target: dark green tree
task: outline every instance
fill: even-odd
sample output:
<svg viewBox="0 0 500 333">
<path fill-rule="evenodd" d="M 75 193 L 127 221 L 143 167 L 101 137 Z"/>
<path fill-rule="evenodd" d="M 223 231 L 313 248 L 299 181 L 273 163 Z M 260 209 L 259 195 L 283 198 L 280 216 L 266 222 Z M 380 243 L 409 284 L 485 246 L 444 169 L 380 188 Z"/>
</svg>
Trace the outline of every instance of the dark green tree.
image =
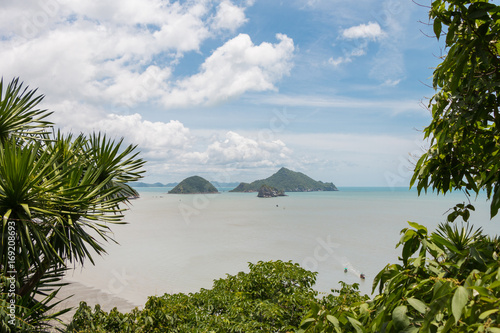
<svg viewBox="0 0 500 333">
<path fill-rule="evenodd" d="M 430 17 L 433 21 L 434 33 L 439 40 L 444 39 L 447 53 L 434 71 L 433 84 L 436 93 L 431 99 L 432 121 L 424 131 L 426 138 L 430 139 L 430 148 L 417 163 L 411 185 L 417 183 L 418 192 L 431 188 L 443 193 L 453 190 L 463 190 L 468 194 L 484 190 L 491 201 L 491 217 L 496 216 L 500 207 L 500 66 L 500 12 L 498 6 L 486 0 L 465 1 L 434 0 L 430 12 Z M 458 207 L 456 211 L 467 218 L 468 207 Z"/>
<path fill-rule="evenodd" d="M 98 332 L 246 332 L 294 332 L 318 293 L 312 289 L 317 273 L 310 272 L 291 262 L 272 261 L 249 264 L 249 273 L 242 272 L 214 281 L 212 289 L 202 289 L 198 292 L 190 294 L 166 294 L 162 296 L 151 296 L 142 311 L 135 310 L 127 314 L 121 314 L 115 309 L 108 313 L 103 312 L 98 305 L 93 310 L 85 304 L 81 304 L 68 328 L 69 332 L 93 333 Z"/>
</svg>

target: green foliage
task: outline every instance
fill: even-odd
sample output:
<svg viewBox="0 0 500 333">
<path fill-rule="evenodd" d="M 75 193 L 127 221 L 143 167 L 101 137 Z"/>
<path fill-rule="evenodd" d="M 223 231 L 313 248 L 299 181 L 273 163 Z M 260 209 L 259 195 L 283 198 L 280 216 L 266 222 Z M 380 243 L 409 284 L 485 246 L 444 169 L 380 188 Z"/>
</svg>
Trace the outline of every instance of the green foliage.
<svg viewBox="0 0 500 333">
<path fill-rule="evenodd" d="M 466 227 L 452 227 L 448 225 L 440 225 L 437 232 L 428 235 L 426 228 L 412 222 L 413 229 L 403 229 L 400 243 L 403 247 L 402 265 L 389 265 L 376 276 L 373 288 L 379 286 L 381 293 L 375 297 L 372 303 L 374 314 L 366 323 L 374 332 L 383 328 L 387 332 L 409 331 L 430 332 L 479 332 L 500 330 L 500 318 L 495 310 L 500 307 L 500 263 L 497 256 L 500 251 L 500 240 L 483 235 L 481 231 Z"/>
<path fill-rule="evenodd" d="M 308 305 L 314 300 L 318 293 L 311 288 L 315 282 L 316 274 L 303 269 L 299 265 L 280 261 L 249 263 L 250 272 L 246 273 L 242 272 L 214 281 L 213 289 L 201 289 L 198 293 L 165 295 L 159 297 L 151 296 L 142 311 L 134 311 L 129 314 L 121 314 L 114 310 L 107 314 L 97 307 L 94 311 L 82 303 L 68 328 L 68 332 L 213 332 L 286 332 L 295 330 L 308 309 Z"/>
<path fill-rule="evenodd" d="M 73 317 L 72 321 L 68 326 L 66 332 L 80 332 L 105 333 L 109 332 L 124 333 L 146 332 L 140 328 L 141 321 L 140 311 L 136 308 L 129 313 L 125 314 L 121 313 L 114 308 L 108 313 L 101 309 L 100 305 L 96 305 L 93 310 L 85 302 L 81 302 L 79 307 Z"/>
<path fill-rule="evenodd" d="M 324 183 L 320 181 L 316 181 L 312 179 L 304 174 L 299 172 L 295 172 L 283 167 L 277 172 L 268 178 L 261 180 L 257 180 L 249 184 L 247 183 L 242 183 L 230 192 L 257 192 L 264 185 L 266 185 L 287 192 L 321 191 L 335 191 L 338 189 L 331 183 Z"/>
<path fill-rule="evenodd" d="M 28 90 L 28 87 L 23 88 L 22 83 L 17 79 L 12 80 L 7 86 L 4 91 L 3 77 L 0 81 L 0 142 L 3 143 L 10 139 L 13 135 L 20 138 L 37 136 L 46 133 L 46 128 L 52 124 L 45 120 L 51 113 L 45 110 L 35 109 L 43 98 L 43 96 L 35 96 L 37 90 Z"/>
<path fill-rule="evenodd" d="M 49 319 L 56 318 L 57 314 L 47 314 L 53 307 L 56 288 L 61 286 L 60 281 L 68 264 L 92 260 L 92 253 L 102 254 L 106 252 L 95 236 L 105 240 L 111 240 L 108 223 L 121 223 L 123 209 L 120 205 L 137 193 L 126 184 L 141 177 L 143 161 L 137 157 L 134 146 L 123 147 L 122 140 L 116 142 L 98 133 L 88 138 L 82 135 L 75 137 L 52 132 L 48 122 L 44 120 L 50 113 L 35 108 L 43 98 L 25 88 L 15 78 L 3 92 L 3 82 L 0 80 L 0 209 L 2 233 L 0 251 L 0 276 L 8 292 L 2 293 L 0 299 L 0 316 L 11 319 L 4 322 L 3 331 L 44 331 Z M 16 307 L 11 312 L 10 305 Z"/>
<path fill-rule="evenodd" d="M 368 303 L 365 302 L 370 298 L 366 295 L 361 296 L 358 290 L 359 286 L 358 284 L 349 285 L 341 281 L 341 290 L 331 290 L 337 295 L 330 294 L 322 298 L 311 303 L 311 308 L 307 315 L 302 320 L 298 333 L 321 332 L 339 332 L 356 331 L 362 328 L 357 318 L 368 315 Z"/>
<path fill-rule="evenodd" d="M 431 147 L 418 161 L 411 184 L 417 183 L 418 192 L 431 188 L 444 193 L 456 189 L 478 193 L 482 190 L 486 190 L 487 195 L 491 200 L 491 217 L 495 216 L 500 208 L 500 118 L 499 113 L 500 97 L 500 42 L 499 38 L 500 20 L 500 7 L 486 0 L 458 1 L 434 0 L 430 12 L 430 18 L 434 20 L 434 31 L 438 39 L 444 32 L 447 53 L 442 62 L 434 71 L 433 85 L 437 92 L 431 99 L 429 106 L 432 110 L 432 121 L 424 131 L 425 137 L 431 139 Z"/>
<path fill-rule="evenodd" d="M 36 292 L 38 296 L 36 300 L 30 295 L 22 297 L 18 295 L 8 295 L 12 292 L 11 287 L 13 281 L 10 276 L 0 275 L 0 288 L 2 292 L 0 295 L 0 312 L 1 332 L 45 332 L 50 329 L 51 325 L 50 321 L 58 321 L 59 316 L 69 311 L 71 309 L 65 309 L 57 311 L 55 309 L 63 300 L 56 301 L 55 298 L 60 288 L 67 284 L 58 282 L 62 278 L 65 268 L 60 268 L 51 270 L 43 276 L 36 286 Z"/>
<path fill-rule="evenodd" d="M 218 193 L 218 190 L 209 182 L 203 178 L 198 176 L 193 176 L 185 179 L 171 190 L 167 193 L 176 194 L 185 194 L 206 193 Z"/>
<path fill-rule="evenodd" d="M 359 295 L 356 286 L 343 285 L 338 296 L 329 296 L 312 304 L 309 314 L 303 319 L 300 332 L 500 332 L 500 262 L 498 256 L 500 252 L 500 239 L 483 235 L 481 231 L 466 227 L 452 227 L 446 224 L 440 225 L 437 231 L 430 234 L 424 226 L 410 222 L 411 228 L 404 229 L 398 246 L 402 246 L 401 264 L 387 265 L 374 279 L 374 290 L 378 288 L 380 293 L 371 300 Z"/>
</svg>

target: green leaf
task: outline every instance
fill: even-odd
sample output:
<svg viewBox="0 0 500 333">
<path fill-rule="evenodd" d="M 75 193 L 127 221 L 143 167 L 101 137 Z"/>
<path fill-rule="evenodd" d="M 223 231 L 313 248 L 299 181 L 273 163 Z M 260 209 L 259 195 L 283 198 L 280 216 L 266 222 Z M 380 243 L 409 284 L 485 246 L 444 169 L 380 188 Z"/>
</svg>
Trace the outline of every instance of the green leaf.
<svg viewBox="0 0 500 333">
<path fill-rule="evenodd" d="M 442 25 L 441 20 L 440 20 L 436 18 L 434 21 L 433 25 L 433 29 L 437 39 L 439 40 L 442 28 Z"/>
<path fill-rule="evenodd" d="M 423 314 L 427 311 L 428 307 L 425 303 L 420 300 L 417 299 L 412 297 L 407 300 L 408 302 L 414 309 Z"/>
<path fill-rule="evenodd" d="M 500 333 L 500 328 L 490 327 L 489 326 L 488 331 L 491 332 L 496 333 Z"/>
<path fill-rule="evenodd" d="M 490 294 L 487 288 L 479 286 L 471 286 L 470 288 L 477 291 L 481 296 L 485 297 L 489 297 L 490 295 Z"/>
<path fill-rule="evenodd" d="M 393 310 L 392 317 L 393 321 L 396 327 L 399 331 L 404 329 L 410 325 L 410 320 L 406 314 L 407 312 L 407 307 L 403 305 L 397 307 Z"/>
<path fill-rule="evenodd" d="M 337 318 L 335 316 L 331 315 L 327 315 L 326 317 L 328 321 L 332 323 L 335 327 L 339 327 L 339 322 Z"/>
<path fill-rule="evenodd" d="M 365 331 L 361 323 L 355 319 L 350 317 L 347 317 L 347 318 L 356 331 L 358 333 L 365 333 Z"/>
<path fill-rule="evenodd" d="M 496 280 L 498 281 L 495 281 L 491 284 L 490 284 L 489 288 L 494 289 L 500 286 L 500 280 Z"/>
<path fill-rule="evenodd" d="M 498 309 L 494 309 L 490 310 L 484 312 L 479 315 L 479 319 L 483 320 L 487 318 L 491 315 L 498 312 L 499 310 L 500 312 L 500 309 L 496 308 Z"/>
<path fill-rule="evenodd" d="M 418 231 L 422 231 L 424 233 L 422 234 L 427 234 L 427 228 L 424 226 L 417 223 L 408 221 L 408 224 L 414 228 Z"/>
<path fill-rule="evenodd" d="M 459 320 L 462 314 L 464 308 L 467 303 L 468 299 L 468 293 L 467 289 L 462 286 L 458 286 L 453 296 L 452 301 L 452 312 L 455 319 L 456 324 Z"/>
</svg>

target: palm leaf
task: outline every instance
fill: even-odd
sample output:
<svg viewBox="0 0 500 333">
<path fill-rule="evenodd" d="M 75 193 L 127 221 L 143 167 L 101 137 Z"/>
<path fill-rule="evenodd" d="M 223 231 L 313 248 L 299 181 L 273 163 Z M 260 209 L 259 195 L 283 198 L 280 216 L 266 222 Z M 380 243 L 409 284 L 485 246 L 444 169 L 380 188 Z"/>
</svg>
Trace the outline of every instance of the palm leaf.
<svg viewBox="0 0 500 333">
<path fill-rule="evenodd" d="M 23 88 L 23 83 L 20 83 L 18 78 L 12 80 L 7 86 L 4 91 L 3 77 L 0 81 L 0 143 L 4 143 L 10 138 L 14 136 L 21 137 L 31 137 L 35 135 L 41 135 L 47 133 L 46 128 L 53 124 L 45 120 L 51 113 L 46 110 L 35 109 L 42 100 L 44 96 L 42 95 L 35 96 L 36 90 L 29 90 L 28 87 Z"/>
</svg>

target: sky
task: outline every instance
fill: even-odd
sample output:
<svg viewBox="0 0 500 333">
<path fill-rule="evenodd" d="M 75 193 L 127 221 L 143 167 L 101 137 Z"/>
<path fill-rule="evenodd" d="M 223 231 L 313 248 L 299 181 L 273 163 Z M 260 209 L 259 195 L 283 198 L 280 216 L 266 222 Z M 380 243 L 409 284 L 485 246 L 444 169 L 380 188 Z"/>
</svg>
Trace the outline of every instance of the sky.
<svg viewBox="0 0 500 333">
<path fill-rule="evenodd" d="M 422 131 L 431 119 L 427 106 L 432 94 L 432 73 L 443 53 L 442 45 L 433 38 L 428 16 L 429 0 L 422 0 L 420 4 L 409 0 L 224 0 L 220 1 L 204 0 L 169 1 L 156 0 L 2 0 L 0 15 L 0 74 L 6 82 L 16 77 L 45 96 L 42 107 L 54 112 L 49 119 L 65 132 L 80 133 L 104 132 L 109 136 L 137 146 L 146 162 L 144 182 L 177 182 L 194 174 L 216 182 L 247 182 L 268 177 L 283 167 L 302 172 L 317 180 L 332 182 L 338 186 L 408 186 L 412 173 L 412 163 L 425 149 Z"/>
</svg>

